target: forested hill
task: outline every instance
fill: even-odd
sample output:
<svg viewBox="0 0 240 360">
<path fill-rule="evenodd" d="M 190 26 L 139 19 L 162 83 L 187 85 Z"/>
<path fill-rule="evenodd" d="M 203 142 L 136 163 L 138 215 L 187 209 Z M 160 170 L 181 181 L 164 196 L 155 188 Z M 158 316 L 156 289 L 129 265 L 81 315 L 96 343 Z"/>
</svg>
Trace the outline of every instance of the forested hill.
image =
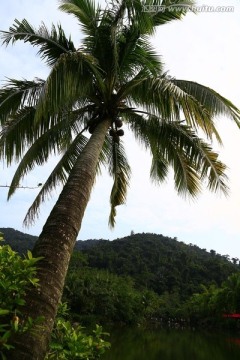
<svg viewBox="0 0 240 360">
<path fill-rule="evenodd" d="M 12 228 L 0 228 L 0 232 L 3 233 L 4 237 L 5 243 L 9 244 L 13 249 L 14 250 L 22 254 L 26 253 L 27 250 L 32 250 L 33 247 L 38 237 L 25 233 L 19 231 Z M 76 250 L 80 250 L 91 247 L 92 246 L 99 242 L 101 240 L 88 240 L 84 241 L 78 240 L 76 246 Z"/>
<path fill-rule="evenodd" d="M 91 268 L 105 269 L 118 275 L 130 275 L 140 287 L 151 289 L 160 294 L 166 291 L 169 292 L 176 291 L 186 297 L 193 293 L 198 291 L 201 284 L 207 285 L 214 284 L 219 285 L 232 273 L 240 270 L 238 259 L 234 259 L 234 263 L 230 261 L 226 255 L 224 256 L 218 254 L 213 250 L 209 252 L 194 245 L 187 245 L 172 238 L 161 235 L 144 233 L 133 235 L 112 241 L 99 241 L 97 245 L 81 251 L 87 256 L 88 264 Z"/>
<path fill-rule="evenodd" d="M 194 245 L 187 245 L 172 238 L 161 235 L 146 233 L 130 235 L 129 236 L 111 241 L 105 240 L 97 240 L 77 241 L 75 250 L 81 250 L 84 255 L 88 267 L 107 270 L 118 275 L 125 276 L 131 276 L 134 280 L 138 288 L 149 288 L 159 294 L 175 291 L 182 294 L 183 297 L 187 297 L 191 294 L 199 290 L 200 283 L 206 285 L 214 284 L 219 285 L 232 273 L 240 270 L 239 262 L 237 258 L 230 261 L 227 255 L 223 255 L 217 254 L 213 249 L 209 252 Z M 25 253 L 27 249 L 31 249 L 37 237 L 22 233 L 13 229 L 7 228 L 0 228 L 7 243 L 15 250 L 21 253 Z M 74 266 L 81 267 L 81 260 L 80 262 L 76 259 Z"/>
<path fill-rule="evenodd" d="M 37 239 L 37 236 L 30 235 L 19 231 L 12 228 L 0 228 L 0 233 L 2 233 L 5 241 L 5 244 L 9 244 L 12 248 L 14 250 L 20 253 L 21 254 L 26 253 L 27 250 L 32 250 L 33 246 Z"/>
</svg>

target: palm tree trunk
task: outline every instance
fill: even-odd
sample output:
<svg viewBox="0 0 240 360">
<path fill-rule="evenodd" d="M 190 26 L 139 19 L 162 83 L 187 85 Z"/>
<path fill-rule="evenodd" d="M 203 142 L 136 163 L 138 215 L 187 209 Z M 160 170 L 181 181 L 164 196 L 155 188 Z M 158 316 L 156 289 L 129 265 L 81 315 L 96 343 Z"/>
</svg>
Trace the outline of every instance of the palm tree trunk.
<svg viewBox="0 0 240 360">
<path fill-rule="evenodd" d="M 27 304 L 24 314 L 24 318 L 29 316 L 34 319 L 40 316 L 44 316 L 44 329 L 37 329 L 37 336 L 30 334 L 18 336 L 15 340 L 15 348 L 10 358 L 17 360 L 43 360 L 47 351 L 50 337 L 59 302 L 61 298 L 70 258 L 79 232 L 84 214 L 94 182 L 96 174 L 96 168 L 107 130 L 110 124 L 110 120 L 104 120 L 99 124 L 76 162 L 67 182 L 60 195 L 45 224 L 33 251 L 34 257 L 44 257 L 38 264 L 38 270 L 37 275 L 40 285 L 37 289 L 32 289 L 28 293 L 26 298 Z"/>
</svg>

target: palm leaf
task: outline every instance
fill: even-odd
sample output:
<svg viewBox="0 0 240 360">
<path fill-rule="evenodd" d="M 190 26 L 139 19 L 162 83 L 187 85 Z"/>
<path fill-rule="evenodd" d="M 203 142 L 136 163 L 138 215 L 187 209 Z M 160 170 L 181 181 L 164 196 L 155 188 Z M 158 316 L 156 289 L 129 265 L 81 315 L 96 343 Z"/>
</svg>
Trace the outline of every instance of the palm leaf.
<svg viewBox="0 0 240 360">
<path fill-rule="evenodd" d="M 87 35 L 93 37 L 96 35 L 97 25 L 98 27 L 99 15 L 99 6 L 96 10 L 95 2 L 90 0 L 63 0 L 59 1 L 62 3 L 59 7 L 59 9 L 67 13 L 72 14 L 77 18 L 81 26 L 81 28 L 85 35 Z"/>
<path fill-rule="evenodd" d="M 235 121 L 239 128 L 240 126 L 240 110 L 228 100 L 212 89 L 203 85 L 201 85 L 195 82 L 183 80 L 172 79 L 172 82 L 175 84 L 185 92 L 194 97 L 201 104 L 207 109 L 211 116 L 215 116 L 222 115 L 227 117 Z"/>
<path fill-rule="evenodd" d="M 153 4 L 153 10 L 155 5 L 156 7 L 156 11 L 152 12 L 153 24 L 154 27 L 161 25 L 163 25 L 174 20 L 180 20 L 190 11 L 194 12 L 194 6 L 196 2 L 191 0 L 176 0 L 172 1 L 166 0 L 158 1 L 160 0 L 151 0 L 146 2 L 150 8 Z M 145 5 L 145 11 L 147 11 L 147 7 Z"/>
<path fill-rule="evenodd" d="M 210 109 L 204 106 L 204 102 L 202 103 L 190 93 L 187 92 L 177 85 L 175 80 L 167 76 L 167 74 L 163 74 L 160 78 L 147 78 L 132 89 L 131 94 L 129 98 L 133 100 L 137 107 L 142 106 L 149 112 L 166 121 L 181 121 L 184 115 L 186 123 L 195 129 L 200 128 L 204 131 L 207 136 L 211 139 L 213 134 L 215 135 L 218 141 L 221 141 L 220 137 L 213 121 L 214 114 L 210 112 Z M 202 87 L 202 91 L 204 91 L 204 87 Z M 220 108 L 218 112 L 222 112 Z"/>
<path fill-rule="evenodd" d="M 109 223 L 110 227 L 114 227 L 116 214 L 116 207 L 125 203 L 127 194 L 127 190 L 129 183 L 131 172 L 125 153 L 123 145 L 121 143 L 117 143 L 112 140 L 108 139 L 108 141 L 111 141 L 112 146 L 110 159 L 109 160 L 109 170 L 110 176 L 112 176 L 114 180 L 113 185 L 111 192 L 110 199 L 111 209 L 109 219 Z"/>
<path fill-rule="evenodd" d="M 61 115 L 50 116 L 45 127 L 42 123 L 36 124 L 34 121 L 36 110 L 34 107 L 26 107 L 26 106 L 19 110 L 3 125 L 0 135 L 0 157 L 7 159 L 7 164 L 10 164 L 14 161 L 19 161 L 25 153 L 26 149 L 36 148 L 40 154 L 42 150 L 45 153 L 57 152 L 67 148 L 71 141 L 72 135 L 76 135 L 80 132 L 84 130 L 84 120 L 87 113 L 88 115 L 88 106 L 71 112 L 71 114 L 63 113 Z M 49 140 L 51 139 L 52 143 Z"/>
<path fill-rule="evenodd" d="M 103 82 L 101 81 L 101 77 L 94 59 L 80 51 L 73 53 L 68 53 L 61 56 L 55 65 L 46 81 L 45 87 L 36 109 L 36 122 L 41 121 L 48 118 L 50 113 L 51 114 L 57 113 L 72 108 L 76 102 L 80 102 L 82 98 L 84 102 L 85 102 L 93 92 L 93 88 L 94 82 L 98 82 L 99 87 L 104 86 Z"/>
<path fill-rule="evenodd" d="M 11 120 L 11 116 L 15 114 L 19 110 L 25 107 L 34 107 L 37 103 L 40 95 L 43 89 L 45 82 L 44 80 L 36 78 L 34 81 L 29 81 L 25 79 L 21 80 L 12 79 L 8 79 L 6 85 L 0 89 L 0 124 L 4 125 L 6 121 Z"/>
<path fill-rule="evenodd" d="M 114 3 L 114 9 L 115 23 L 121 23 L 123 21 L 128 24 L 128 28 L 136 24 L 137 24 L 139 31 L 141 35 L 147 34 L 152 35 L 154 32 L 156 27 L 167 23 L 174 20 L 180 20 L 184 16 L 190 11 L 194 9 L 195 1 L 189 0 L 175 0 L 174 2 L 167 0 L 147 0 L 143 1 L 139 0 L 131 1 L 133 0 L 124 0 L 120 1 L 116 0 Z"/>
<path fill-rule="evenodd" d="M 215 191 L 219 189 L 226 195 L 228 189 L 226 182 L 226 178 L 225 172 L 226 166 L 218 160 L 218 154 L 212 151 L 211 147 L 198 137 L 190 127 L 180 122 L 169 122 L 161 121 L 156 117 L 149 116 L 148 118 L 132 113 L 128 113 L 128 121 L 137 139 L 147 147 L 151 149 L 152 157 L 151 177 L 154 181 L 161 182 L 167 178 L 169 165 L 174 169 L 174 175 L 175 187 L 180 194 L 189 194 L 194 196 L 201 190 L 200 181 L 206 179 L 208 182 L 209 189 Z"/>
<path fill-rule="evenodd" d="M 66 143 L 70 144 L 72 139 L 71 128 L 70 124 L 65 121 L 60 121 L 54 126 L 40 137 L 35 140 L 24 155 L 19 163 L 12 180 L 11 185 L 9 189 L 8 198 L 10 198 L 15 191 L 19 184 L 22 178 L 36 166 L 40 166 L 47 162 L 51 155 L 59 155 L 66 147 Z"/>
<path fill-rule="evenodd" d="M 180 194 L 185 194 L 187 193 L 193 196 L 197 195 L 201 188 L 201 184 L 200 180 L 207 180 L 210 190 L 220 190 L 226 195 L 228 188 L 225 181 L 227 178 L 225 174 L 226 166 L 218 160 L 218 154 L 212 151 L 211 147 L 202 140 L 186 125 L 176 122 L 178 123 L 163 123 L 159 130 L 158 148 L 155 157 L 160 156 L 160 158 L 164 158 L 165 162 L 173 166 L 174 173 L 175 187 Z M 155 135 L 156 133 L 156 126 L 155 128 Z"/>
<path fill-rule="evenodd" d="M 39 215 L 40 207 L 41 203 L 45 201 L 52 191 L 54 189 L 60 184 L 64 185 L 66 183 L 68 176 L 72 169 L 78 157 L 81 153 L 85 146 L 88 140 L 86 137 L 81 134 L 77 136 L 55 167 L 48 178 L 43 185 L 41 189 L 28 211 L 26 215 L 23 223 L 27 226 L 31 225 Z"/>
<path fill-rule="evenodd" d="M 8 166 L 14 161 L 12 160 L 18 161 L 22 155 L 25 151 L 26 147 L 30 145 L 35 141 L 36 137 L 36 132 L 33 125 L 34 121 L 35 112 L 35 108 L 31 107 L 24 107 L 16 112 L 3 126 L 0 135 L 0 158 L 6 158 Z"/>
<path fill-rule="evenodd" d="M 222 162 L 218 160 L 218 154 L 213 151 L 211 147 L 198 137 L 190 127 L 180 122 L 173 122 L 169 123 L 163 122 L 160 126 L 156 119 L 150 121 L 155 123 L 149 137 L 153 154 L 153 167 L 158 166 L 158 158 L 173 167 L 174 173 L 175 187 L 180 194 L 188 194 L 195 196 L 201 189 L 200 181 L 207 180 L 209 189 L 215 191 L 219 190 L 226 194 L 228 190 L 226 182 L 227 178 L 225 174 L 226 167 Z M 154 172 L 152 176 L 159 175 L 161 168 Z M 159 179 L 162 182 L 162 174 Z M 149 128 L 153 125 L 149 123 Z M 158 180 L 155 176 L 153 180 Z"/>
<path fill-rule="evenodd" d="M 162 71 L 162 64 L 159 57 L 154 50 L 150 44 L 148 36 L 146 36 L 139 38 L 137 29 L 131 27 L 131 31 L 121 34 L 121 38 L 119 41 L 119 63 L 120 77 L 123 77 L 123 81 L 127 83 L 142 70 L 145 69 L 146 75 L 154 76 L 152 75 L 158 76 Z"/>
<path fill-rule="evenodd" d="M 10 27 L 9 31 L 1 31 L 1 37 L 3 40 L 3 44 L 9 45 L 10 42 L 14 43 L 19 40 L 30 43 L 31 45 L 40 47 L 38 53 L 42 59 L 46 60 L 47 64 L 51 66 L 54 64 L 61 54 L 66 53 L 70 51 L 73 52 L 76 50 L 72 41 L 70 37 L 68 40 L 60 24 L 56 28 L 53 24 L 50 32 L 43 22 L 38 30 L 34 29 L 27 21 L 26 19 L 23 19 L 22 22 L 16 19 L 12 27 Z"/>
<path fill-rule="evenodd" d="M 123 23 L 128 27 L 134 26 L 136 23 L 140 34 L 152 34 L 154 30 L 152 18 L 148 13 L 143 11 L 143 5 L 141 0 L 134 0 L 136 1 L 128 0 L 124 0 L 120 1 L 116 0 L 115 2 L 114 0 L 113 22 L 116 27 L 122 27 Z"/>
</svg>

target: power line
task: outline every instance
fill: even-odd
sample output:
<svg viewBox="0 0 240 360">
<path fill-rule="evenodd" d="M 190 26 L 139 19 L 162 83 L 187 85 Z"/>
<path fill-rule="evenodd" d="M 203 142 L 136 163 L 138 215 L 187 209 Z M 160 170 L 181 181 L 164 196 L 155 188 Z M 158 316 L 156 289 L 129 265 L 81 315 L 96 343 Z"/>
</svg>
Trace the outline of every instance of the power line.
<svg viewBox="0 0 240 360">
<path fill-rule="evenodd" d="M 16 186 L 16 188 L 27 189 L 35 189 L 43 185 L 41 184 L 43 183 L 39 183 L 38 185 L 34 187 L 24 186 Z M 0 185 L 0 187 L 4 187 L 9 188 L 11 187 L 8 185 Z"/>
</svg>

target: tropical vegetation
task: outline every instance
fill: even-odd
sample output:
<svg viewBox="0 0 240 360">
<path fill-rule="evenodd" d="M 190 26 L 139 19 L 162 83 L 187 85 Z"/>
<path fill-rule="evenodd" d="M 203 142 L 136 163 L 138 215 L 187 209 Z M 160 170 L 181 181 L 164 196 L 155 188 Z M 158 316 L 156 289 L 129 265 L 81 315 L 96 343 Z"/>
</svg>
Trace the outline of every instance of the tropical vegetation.
<svg viewBox="0 0 240 360">
<path fill-rule="evenodd" d="M 31 285 L 38 286 L 38 280 L 36 277 L 36 264 L 40 259 L 33 258 L 31 252 L 27 250 L 27 256 L 23 258 L 8 245 L 1 245 L 0 248 L 0 347 L 0 358 L 3 360 L 9 359 L 9 351 L 14 348 L 14 337 L 18 334 L 28 334 L 32 331 L 34 327 L 42 327 L 44 318 L 40 317 L 36 319 L 28 318 L 27 321 L 23 321 L 22 313 L 26 302 L 25 297 L 27 288 Z M 68 310 L 67 303 L 62 303 L 58 309 L 58 313 L 53 330 L 49 350 L 45 360 L 66 360 L 83 359 L 88 360 L 93 359 L 97 359 L 109 348 L 110 344 L 102 338 L 108 334 L 102 332 L 102 327 L 97 325 L 92 334 L 86 334 L 84 328 L 78 324 L 73 325 L 69 320 L 70 316 Z M 4 240 L 3 239 L 0 233 L 0 240 Z"/>
<path fill-rule="evenodd" d="M 44 165 L 52 154 L 60 154 L 60 160 L 46 180 L 26 216 L 25 223 L 30 225 L 39 214 L 39 206 L 59 183 L 64 185 L 57 202 L 49 216 L 33 250 L 33 256 L 42 258 L 38 263 L 37 275 L 40 287 L 31 289 L 27 294 L 28 305 L 25 310 L 25 317 L 45 316 L 44 327 L 38 330 L 38 336 L 28 333 L 28 339 L 16 338 L 13 358 L 24 359 L 43 359 L 47 351 L 59 302 L 61 298 L 69 262 L 95 179 L 102 166 L 106 166 L 114 181 L 110 197 L 111 208 L 109 220 L 110 226 L 114 226 L 117 206 L 125 202 L 131 171 L 124 149 L 124 130 L 130 130 L 138 142 L 149 149 L 152 157 L 151 178 L 159 183 L 166 179 L 171 167 L 174 172 L 175 187 L 179 193 L 194 196 L 200 191 L 202 181 L 212 191 L 220 190 L 227 193 L 225 166 L 211 146 L 212 139 L 222 142 L 214 121 L 217 115 L 225 115 L 239 126 L 240 112 L 231 102 L 210 88 L 192 81 L 178 80 L 166 73 L 160 58 L 151 44 L 151 37 L 159 26 L 182 18 L 188 11 L 188 7 L 194 2 L 189 0 L 176 0 L 175 4 L 182 4 L 173 12 L 166 6 L 165 11 L 145 12 L 145 5 L 169 5 L 169 0 L 148 0 L 144 2 L 137 0 L 112 0 L 104 9 L 90 0 L 61 0 L 60 10 L 75 16 L 80 25 L 83 36 L 80 44 L 74 45 L 71 39 L 67 37 L 61 25 L 53 25 L 49 31 L 43 22 L 37 30 L 26 20 L 16 20 L 9 30 L 1 32 L 3 44 L 8 45 L 17 41 L 23 41 L 39 48 L 38 54 L 49 67 L 49 76 L 45 79 L 23 80 L 9 79 L 0 91 L 0 122 L 1 126 L 0 157 L 6 159 L 7 164 L 18 163 L 9 191 L 9 198 L 13 195 L 22 178 L 37 165 Z M 198 134 L 198 130 L 205 136 L 203 140 Z"/>
<path fill-rule="evenodd" d="M 26 290 L 29 285 L 38 286 L 38 280 L 36 277 L 36 263 L 39 259 L 34 259 L 30 251 L 27 252 L 27 256 L 23 259 L 14 251 L 13 251 L 9 245 L 0 245 L 0 353 L 1 359 L 7 359 L 5 356 L 5 352 L 12 348 L 11 340 L 16 333 L 22 333 L 29 332 L 32 327 L 32 321 L 29 317 L 25 322 L 20 321 L 23 307 L 26 303 L 24 297 L 26 294 Z M 0 232 L 0 240 L 2 243 L 3 239 L 2 234 Z M 40 319 L 34 323 L 38 323 Z"/>
<path fill-rule="evenodd" d="M 67 302 L 69 308 L 68 319 L 88 327 L 92 327 L 97 323 L 107 327 L 128 325 L 149 326 L 153 323 L 162 326 L 168 325 L 175 326 L 175 325 L 201 327 L 213 327 L 217 328 L 227 326 L 233 327 L 238 325 L 238 319 L 224 319 L 223 314 L 239 313 L 239 290 L 240 268 L 239 259 L 235 257 L 231 258 L 227 255 L 221 255 L 213 250 L 209 252 L 192 244 L 188 245 L 173 238 L 155 234 L 144 233 L 135 234 L 111 241 L 103 240 L 97 240 L 77 241 L 67 274 L 62 301 Z M 29 238 L 29 245 L 34 246 L 31 242 L 34 237 L 12 229 L 0 229 L 3 233 L 7 243 L 14 249 L 19 250 L 23 257 L 27 255 L 28 247 L 27 241 Z"/>
<path fill-rule="evenodd" d="M 203 327 L 220 327 L 218 326 L 240 329 L 240 275 L 239 273 L 234 273 L 225 280 L 220 286 L 212 285 L 208 287 L 202 285 L 202 288 L 200 292 L 193 295 L 186 304 L 186 308 L 189 314 L 191 321 L 195 325 Z"/>
<path fill-rule="evenodd" d="M 98 322 L 102 324 L 110 323 L 148 325 L 153 322 L 159 324 L 168 324 L 169 318 L 175 324 L 184 319 L 184 326 L 197 326 L 203 323 L 207 326 L 223 326 L 226 322 L 221 321 L 224 313 L 234 313 L 239 311 L 239 291 L 236 279 L 240 279 L 240 267 L 235 257 L 230 261 L 229 256 L 217 254 L 213 249 L 209 252 L 194 245 L 187 245 L 177 239 L 155 234 L 144 233 L 136 234 L 112 241 L 101 240 L 92 243 L 92 246 L 85 247 L 80 251 L 75 251 L 71 260 L 64 291 L 64 298 L 69 304 L 72 313 L 81 323 Z M 221 307 L 211 301 L 212 308 L 204 312 L 194 300 L 203 298 L 202 294 L 211 293 L 211 289 L 218 291 L 223 286 L 229 289 L 231 284 L 231 298 L 229 291 L 222 294 Z M 211 322 L 206 322 L 206 314 L 212 318 Z M 235 282 L 231 281 L 226 279 L 235 279 Z"/>
</svg>

